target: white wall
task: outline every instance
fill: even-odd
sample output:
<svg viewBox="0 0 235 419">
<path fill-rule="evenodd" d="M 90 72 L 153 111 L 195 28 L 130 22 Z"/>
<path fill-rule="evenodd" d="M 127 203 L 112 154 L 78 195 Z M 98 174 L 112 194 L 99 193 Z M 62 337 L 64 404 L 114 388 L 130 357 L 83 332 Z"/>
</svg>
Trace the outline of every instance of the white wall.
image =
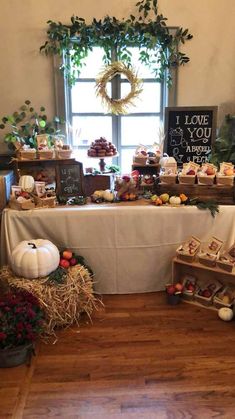
<svg viewBox="0 0 235 419">
<path fill-rule="evenodd" d="M 70 17 L 74 14 L 89 21 L 94 17 L 99 18 L 109 15 L 121 18 L 138 13 L 135 5 L 137 0 L 68 0 L 1 0 L 0 27 L 0 48 L 1 52 L 0 71 L 0 117 L 16 110 L 26 99 L 30 99 L 35 107 L 45 106 L 50 117 L 54 114 L 55 108 L 53 76 L 51 60 L 39 53 L 39 47 L 46 41 L 47 20 L 61 21 L 69 24 Z M 235 0 L 159 0 L 159 10 L 167 17 L 170 26 L 182 26 L 189 29 L 194 36 L 192 40 L 186 43 L 183 50 L 190 58 L 190 63 L 179 69 L 177 105 L 187 106 L 194 105 L 219 105 L 218 125 L 227 111 L 235 112 L 235 28 L 234 24 L 235 12 Z M 7 151 L 6 146 L 0 141 L 0 152 Z M 0 131 L 0 140 L 4 132 Z"/>
</svg>

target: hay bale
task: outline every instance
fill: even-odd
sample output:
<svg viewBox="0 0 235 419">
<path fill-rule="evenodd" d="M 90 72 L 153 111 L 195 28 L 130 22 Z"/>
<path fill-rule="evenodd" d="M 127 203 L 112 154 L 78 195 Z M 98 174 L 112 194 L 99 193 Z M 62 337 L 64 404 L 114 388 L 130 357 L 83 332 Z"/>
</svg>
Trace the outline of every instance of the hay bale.
<svg viewBox="0 0 235 419">
<path fill-rule="evenodd" d="M 90 316 L 98 301 L 93 294 L 93 280 L 88 270 L 82 265 L 75 265 L 75 266 L 68 268 L 64 283 L 60 284 L 53 284 L 48 281 L 48 277 L 36 279 L 26 279 L 22 277 L 17 277 L 8 267 L 4 267 L 0 272 L 1 280 L 6 282 L 10 288 L 13 288 L 27 291 L 36 297 L 44 310 L 46 319 L 46 334 L 54 334 L 55 329 L 61 327 L 67 327 L 78 322 L 81 313 L 86 313 L 91 318 Z"/>
</svg>

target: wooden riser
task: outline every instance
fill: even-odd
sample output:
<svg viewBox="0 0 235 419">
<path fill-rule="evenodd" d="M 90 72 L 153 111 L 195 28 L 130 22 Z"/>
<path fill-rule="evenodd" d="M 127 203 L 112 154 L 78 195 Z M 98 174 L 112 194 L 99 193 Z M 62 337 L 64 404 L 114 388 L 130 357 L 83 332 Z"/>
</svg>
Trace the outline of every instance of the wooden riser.
<svg viewBox="0 0 235 419">
<path fill-rule="evenodd" d="M 160 184 L 160 183 L 156 185 L 156 193 L 159 195 L 163 193 L 168 193 L 171 195 L 178 195 L 183 193 L 190 198 L 196 198 L 204 200 L 214 200 L 220 204 L 235 204 L 235 198 L 234 196 L 235 192 L 234 186 L 228 186 L 212 185 L 212 186 L 193 184 L 195 185 L 175 184 L 170 185 L 166 184 Z"/>
</svg>

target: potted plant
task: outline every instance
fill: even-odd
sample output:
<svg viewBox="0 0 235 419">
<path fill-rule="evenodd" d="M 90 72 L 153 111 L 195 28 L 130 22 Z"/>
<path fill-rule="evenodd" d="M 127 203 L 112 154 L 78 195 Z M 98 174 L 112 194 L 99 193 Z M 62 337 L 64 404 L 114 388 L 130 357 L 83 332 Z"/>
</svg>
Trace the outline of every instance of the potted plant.
<svg viewBox="0 0 235 419">
<path fill-rule="evenodd" d="M 52 141 L 53 137 L 58 137 L 61 133 L 61 129 L 59 128 L 64 122 L 64 120 L 56 115 L 50 122 L 47 118 L 45 106 L 41 106 L 38 112 L 31 104 L 31 100 L 25 100 L 24 104 L 16 111 L 12 115 L 2 116 L 2 122 L 0 125 L 0 129 L 4 129 L 10 126 L 10 131 L 4 135 L 4 140 L 7 144 L 9 149 L 14 150 L 25 146 L 29 148 L 37 148 L 37 135 L 47 134 L 49 142 Z"/>
<path fill-rule="evenodd" d="M 31 356 L 34 352 L 34 342 L 43 331 L 44 329 L 44 313 L 39 304 L 38 300 L 32 295 L 26 292 L 10 290 L 8 291 L 0 297 L 0 367 L 13 367 L 24 363 L 30 360 Z"/>
<path fill-rule="evenodd" d="M 178 304 L 181 300 L 181 297 L 183 289 L 183 285 L 179 282 L 178 282 L 174 284 L 166 284 L 166 288 L 167 300 L 170 305 L 174 305 Z"/>
</svg>

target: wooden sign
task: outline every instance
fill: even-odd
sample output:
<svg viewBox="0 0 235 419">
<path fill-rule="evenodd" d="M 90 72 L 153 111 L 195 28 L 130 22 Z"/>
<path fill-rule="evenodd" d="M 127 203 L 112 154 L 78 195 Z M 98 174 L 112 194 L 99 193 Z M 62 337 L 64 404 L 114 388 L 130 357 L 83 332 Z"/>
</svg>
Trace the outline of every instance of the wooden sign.
<svg viewBox="0 0 235 419">
<path fill-rule="evenodd" d="M 83 195 L 83 170 L 82 163 L 78 162 L 69 163 L 61 164 L 57 167 L 57 183 L 56 194 L 63 196 L 72 196 Z"/>
<path fill-rule="evenodd" d="M 174 157 L 176 160 L 178 165 L 191 161 L 200 164 L 208 161 L 211 152 L 212 146 L 216 133 L 216 128 L 217 106 L 212 107 L 165 107 L 165 139 L 164 150 L 168 155 Z"/>
</svg>

